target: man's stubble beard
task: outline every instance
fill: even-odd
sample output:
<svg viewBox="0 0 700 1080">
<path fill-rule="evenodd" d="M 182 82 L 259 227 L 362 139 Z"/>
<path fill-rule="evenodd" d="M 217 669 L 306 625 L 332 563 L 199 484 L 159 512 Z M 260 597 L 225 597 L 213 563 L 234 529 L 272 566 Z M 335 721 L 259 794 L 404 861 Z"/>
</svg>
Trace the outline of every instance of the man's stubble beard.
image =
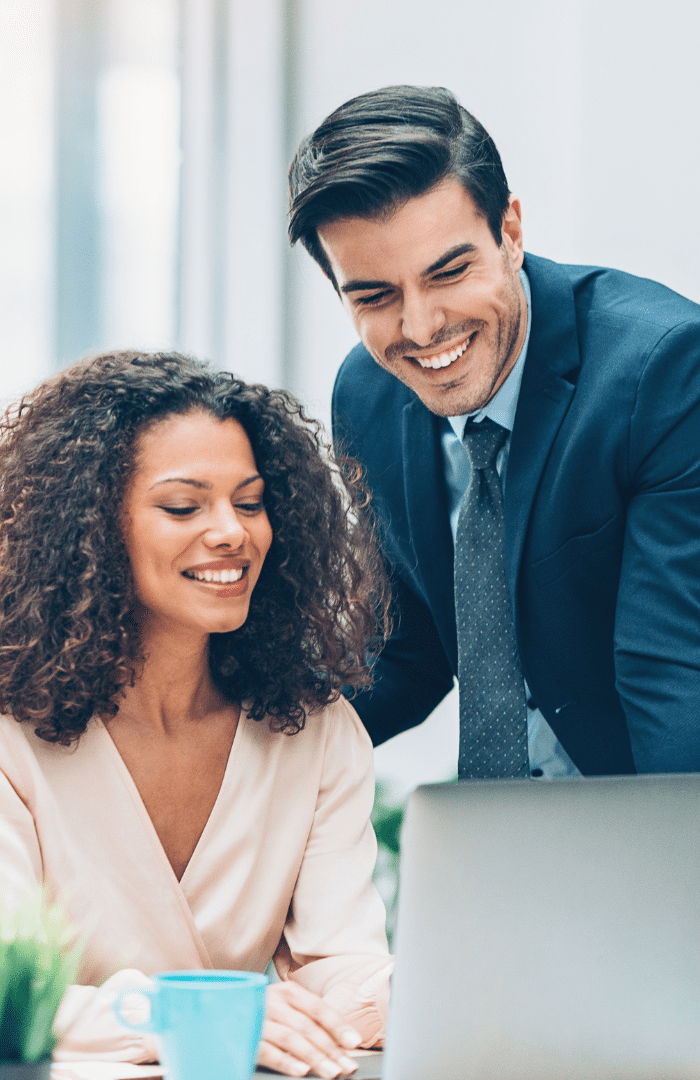
<svg viewBox="0 0 700 1080">
<path fill-rule="evenodd" d="M 514 303 L 507 325 L 500 319 L 496 330 L 495 354 L 498 361 L 488 387 L 476 399 L 466 400 L 459 413 L 450 415 L 462 415 L 466 413 L 474 413 L 485 407 L 497 391 L 496 386 L 505 370 L 505 376 L 498 387 L 502 386 L 516 362 L 519 354 L 516 350 L 521 327 L 522 315 L 521 299 L 515 282 L 511 279 L 511 293 Z"/>
<path fill-rule="evenodd" d="M 493 354 L 498 359 L 486 386 L 469 386 L 459 379 L 436 388 L 437 394 L 423 396 L 408 382 L 402 379 L 421 399 L 428 409 L 435 414 L 444 417 L 472 414 L 485 407 L 497 391 L 495 387 L 506 368 L 507 372 L 500 385 L 504 382 L 517 360 L 519 352 L 515 352 L 521 330 L 523 310 L 523 299 L 519 288 L 520 282 L 517 274 L 508 273 L 508 291 L 512 302 L 509 306 L 509 318 L 497 322 Z M 483 322 L 474 321 L 468 325 L 473 329 L 486 326 Z M 467 373 L 467 383 L 471 382 Z"/>
</svg>

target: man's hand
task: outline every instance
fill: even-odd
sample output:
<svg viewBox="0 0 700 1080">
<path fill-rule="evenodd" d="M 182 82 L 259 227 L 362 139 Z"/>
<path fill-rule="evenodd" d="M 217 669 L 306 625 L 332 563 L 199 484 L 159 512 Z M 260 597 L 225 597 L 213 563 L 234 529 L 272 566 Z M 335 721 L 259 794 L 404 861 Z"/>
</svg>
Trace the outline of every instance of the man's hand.
<svg viewBox="0 0 700 1080">
<path fill-rule="evenodd" d="M 354 1072 L 358 1064 L 345 1054 L 345 1050 L 357 1047 L 361 1040 L 360 1034 L 349 1026 L 341 1017 L 320 998 L 294 982 L 284 982 L 270 985 L 267 990 L 265 1019 L 258 1055 L 258 1065 L 295 1076 L 306 1076 L 310 1071 L 327 1080 Z"/>
</svg>

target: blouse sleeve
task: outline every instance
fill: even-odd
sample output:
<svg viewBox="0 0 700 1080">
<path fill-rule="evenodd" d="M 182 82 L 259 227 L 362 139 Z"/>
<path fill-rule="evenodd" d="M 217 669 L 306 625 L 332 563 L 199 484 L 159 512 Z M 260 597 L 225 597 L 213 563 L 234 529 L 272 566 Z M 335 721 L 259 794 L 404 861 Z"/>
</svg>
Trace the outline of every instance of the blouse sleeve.
<svg viewBox="0 0 700 1080">
<path fill-rule="evenodd" d="M 282 979 L 293 979 L 323 998 L 363 1035 L 363 1047 L 382 1044 L 387 1014 L 392 963 L 387 944 L 384 906 L 372 882 L 377 846 L 370 819 L 374 795 L 373 755 L 370 739 L 352 706 L 343 697 L 328 709 L 328 726 L 322 778 L 314 816 L 283 937 L 274 959 L 277 970 Z"/>
<path fill-rule="evenodd" d="M 29 753 L 24 749 L 22 733 L 0 729 L 0 873 L 3 907 L 9 910 L 34 897 L 44 878 L 42 854 L 36 823 L 37 815 L 50 816 L 50 807 L 42 804 L 41 785 Z M 101 987 L 75 985 L 68 988 L 58 1012 L 55 1026 L 61 1041 L 54 1055 L 56 1059 L 99 1058 L 138 1063 L 157 1060 L 157 1050 L 152 1036 L 138 1034 L 118 1022 L 111 1008 L 117 989 L 128 986 L 140 987 L 152 985 L 146 976 L 138 971 L 119 971 Z"/>
</svg>

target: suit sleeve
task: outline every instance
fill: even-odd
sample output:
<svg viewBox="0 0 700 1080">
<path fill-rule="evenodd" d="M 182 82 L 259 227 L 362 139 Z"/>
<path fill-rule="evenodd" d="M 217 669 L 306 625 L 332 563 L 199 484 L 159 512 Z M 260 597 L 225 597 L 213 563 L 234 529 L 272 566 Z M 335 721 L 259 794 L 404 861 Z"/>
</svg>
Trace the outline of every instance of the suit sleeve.
<svg viewBox="0 0 700 1080">
<path fill-rule="evenodd" d="M 376 746 L 396 735 L 423 722 L 453 687 L 453 675 L 429 609 L 401 579 L 395 578 L 393 582 L 393 611 L 394 629 L 386 645 L 374 663 L 372 687 L 352 698 L 352 702 Z"/>
<path fill-rule="evenodd" d="M 390 548 L 392 503 L 401 480 L 396 468 L 385 468 L 389 460 L 394 467 L 400 455 L 398 427 L 404 402 L 402 385 L 393 377 L 383 372 L 360 346 L 346 360 L 336 379 L 332 407 L 335 452 L 356 458 L 364 468 L 380 530 L 393 592 L 393 632 L 374 664 L 374 685 L 351 699 L 375 746 L 424 721 L 453 687 L 453 673 L 429 607 L 412 586 L 408 569 Z"/>
<path fill-rule="evenodd" d="M 670 330 L 649 357 L 642 376 L 630 425 L 629 455 L 633 494 L 629 507 L 615 625 L 616 684 L 625 710 L 637 772 L 700 771 L 700 328 L 695 321 Z"/>
</svg>

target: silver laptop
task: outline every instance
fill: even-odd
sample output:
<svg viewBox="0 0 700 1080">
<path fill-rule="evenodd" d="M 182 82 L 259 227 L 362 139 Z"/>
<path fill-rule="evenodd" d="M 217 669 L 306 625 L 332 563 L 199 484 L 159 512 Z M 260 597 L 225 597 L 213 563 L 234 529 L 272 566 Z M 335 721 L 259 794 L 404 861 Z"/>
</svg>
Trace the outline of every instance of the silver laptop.
<svg viewBox="0 0 700 1080">
<path fill-rule="evenodd" d="M 700 775 L 673 775 L 555 781 L 479 781 L 422 787 L 411 796 L 403 835 L 396 967 L 382 1074 L 385 1080 L 670 1080 L 700 1080 Z"/>
</svg>

